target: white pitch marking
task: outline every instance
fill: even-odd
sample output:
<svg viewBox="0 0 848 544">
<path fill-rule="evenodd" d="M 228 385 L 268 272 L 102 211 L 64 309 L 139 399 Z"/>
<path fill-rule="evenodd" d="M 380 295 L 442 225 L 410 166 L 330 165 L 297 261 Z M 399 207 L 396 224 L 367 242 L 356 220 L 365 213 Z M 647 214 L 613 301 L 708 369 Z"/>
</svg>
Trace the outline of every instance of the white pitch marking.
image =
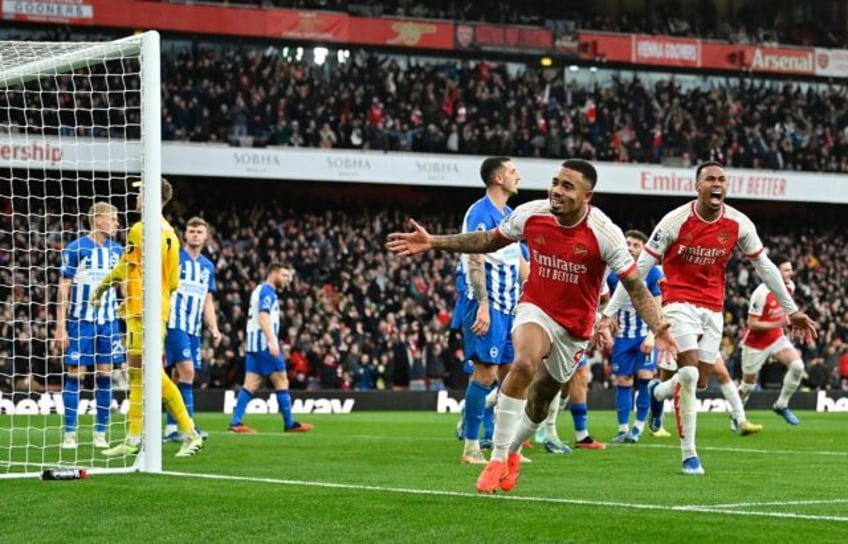
<svg viewBox="0 0 848 544">
<path fill-rule="evenodd" d="M 740 511 L 728 510 L 711 505 L 697 505 L 675 506 L 630 503 L 609 501 L 597 501 L 577 499 L 504 495 L 482 495 L 474 493 L 374 486 L 355 484 L 250 477 L 167 471 L 162 471 L 163 475 L 214 480 L 254 482 L 285 485 L 393 493 L 453 497 L 494 499 L 524 502 L 530 502 L 623 508 L 624 509 L 652 510 L 706 513 L 715 513 L 738 516 L 784 518 L 824 521 L 848 522 L 848 517 L 840 516 L 810 515 L 793 513 Z"/>
<path fill-rule="evenodd" d="M 808 505 L 831 504 L 839 504 L 848 503 L 848 499 L 825 499 L 823 500 L 805 500 L 783 501 L 755 502 L 734 503 L 709 505 L 710 508 L 718 508 L 722 509 L 729 508 L 743 508 L 752 507 L 775 506 L 799 506 Z"/>
<path fill-rule="evenodd" d="M 698 450 L 726 452 L 752 453 L 769 454 L 783 454 L 792 455 L 797 454 L 831 456 L 848 456 L 848 451 L 824 451 L 786 450 L 768 449 L 746 448 L 711 446 L 698 446 Z M 679 445 L 648 444 L 640 443 L 638 448 L 673 449 L 680 449 Z M 614 447 L 628 447 L 625 445 L 617 445 L 613 444 Z"/>
<path fill-rule="evenodd" d="M 822 451 L 762 449 L 713 446 L 698 446 L 698 450 L 763 454 L 785 454 L 789 455 L 800 454 L 814 456 L 818 455 L 825 456 L 848 456 L 848 451 Z M 248 437 L 250 439 L 288 437 L 288 434 L 278 433 L 274 434 L 268 433 L 258 433 L 254 435 L 240 435 L 227 431 L 206 431 L 212 435 Z M 638 448 L 671 449 L 680 450 L 679 444 L 648 444 L 640 441 Z M 348 438 L 367 439 L 386 439 L 386 435 L 347 435 Z M 632 449 L 629 445 L 608 444 L 608 447 Z M 420 441 L 429 439 L 422 437 L 407 437 L 406 441 Z M 430 441 L 444 441 L 444 437 L 431 437 Z"/>
</svg>

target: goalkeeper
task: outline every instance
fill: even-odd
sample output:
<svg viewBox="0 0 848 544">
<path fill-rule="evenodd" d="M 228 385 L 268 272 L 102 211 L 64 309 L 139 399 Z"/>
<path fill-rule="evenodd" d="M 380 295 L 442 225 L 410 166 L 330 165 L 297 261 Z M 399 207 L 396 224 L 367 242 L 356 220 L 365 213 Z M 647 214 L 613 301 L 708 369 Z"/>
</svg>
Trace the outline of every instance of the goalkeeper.
<svg viewBox="0 0 848 544">
<path fill-rule="evenodd" d="M 125 442 L 102 452 L 104 456 L 112 457 L 136 454 L 140 451 L 142 428 L 142 297 L 142 222 L 138 221 L 130 228 L 125 251 L 118 263 L 101 282 L 93 294 L 95 304 L 99 303 L 101 297 L 113 286 L 122 282 L 126 282 L 126 298 L 120 309 L 127 326 L 127 353 L 130 388 L 129 429 Z M 162 368 L 162 396 L 165 407 L 176 421 L 183 438 L 177 457 L 187 457 L 193 455 L 203 448 L 203 438 L 195 431 L 193 421 L 189 416 L 179 390 Z M 162 258 L 162 327 L 160 333 L 164 340 L 165 326 L 170 310 L 170 295 L 179 286 L 179 241 L 172 227 L 163 217 L 161 246 Z M 162 208 L 171 199 L 173 191 L 170 183 L 162 177 L 161 186 Z M 141 212 L 143 197 L 140 189 L 137 202 L 137 210 Z"/>
</svg>

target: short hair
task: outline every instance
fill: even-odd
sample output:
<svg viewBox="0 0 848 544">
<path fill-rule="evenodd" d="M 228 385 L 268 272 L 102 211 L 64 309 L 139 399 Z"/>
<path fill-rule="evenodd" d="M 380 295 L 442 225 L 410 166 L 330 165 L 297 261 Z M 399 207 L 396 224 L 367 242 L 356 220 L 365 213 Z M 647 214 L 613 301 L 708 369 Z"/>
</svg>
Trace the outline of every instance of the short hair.
<svg viewBox="0 0 848 544">
<path fill-rule="evenodd" d="M 594 189 L 596 185 L 598 177 L 596 168 L 589 162 L 583 159 L 568 159 L 563 162 L 561 167 L 571 169 L 581 173 L 584 178 L 589 182 L 592 189 Z"/>
<path fill-rule="evenodd" d="M 99 201 L 93 204 L 89 209 L 88 214 L 88 221 L 89 229 L 94 228 L 94 222 L 96 217 L 102 215 L 114 213 L 118 212 L 117 207 L 107 202 Z"/>
<path fill-rule="evenodd" d="M 630 229 L 624 233 L 626 238 L 634 238 L 639 240 L 643 243 L 647 243 L 648 237 L 644 232 L 637 229 Z"/>
<path fill-rule="evenodd" d="M 170 182 L 163 176 L 161 179 L 161 204 L 163 207 L 170 201 L 173 196 L 173 188 Z M 140 178 L 131 183 L 132 187 L 139 188 L 143 187 L 143 182 Z"/>
<path fill-rule="evenodd" d="M 482 180 L 487 187 L 491 185 L 493 181 L 493 175 L 502 169 L 505 163 L 511 161 L 510 157 L 500 156 L 498 157 L 490 157 L 484 160 L 480 169 L 480 175 Z"/>
<path fill-rule="evenodd" d="M 187 227 L 198 227 L 202 226 L 208 229 L 209 226 L 207 221 L 201 217 L 195 216 L 189 219 L 186 224 Z"/>
<path fill-rule="evenodd" d="M 787 255 L 778 253 L 770 256 L 770 260 L 778 267 L 785 263 L 792 263 L 791 259 Z"/>
<path fill-rule="evenodd" d="M 724 164 L 718 161 L 713 160 L 709 160 L 701 163 L 697 165 L 696 170 L 696 181 L 698 180 L 702 171 L 706 168 L 714 166 L 719 167 L 723 169 L 726 168 Z"/>
<path fill-rule="evenodd" d="M 288 270 L 289 268 L 285 263 L 278 261 L 274 261 L 269 264 L 267 268 L 267 274 L 271 274 L 280 270 Z"/>
<path fill-rule="evenodd" d="M 161 179 L 161 202 L 163 207 L 172 199 L 173 195 L 173 188 L 171 183 L 163 176 Z"/>
</svg>

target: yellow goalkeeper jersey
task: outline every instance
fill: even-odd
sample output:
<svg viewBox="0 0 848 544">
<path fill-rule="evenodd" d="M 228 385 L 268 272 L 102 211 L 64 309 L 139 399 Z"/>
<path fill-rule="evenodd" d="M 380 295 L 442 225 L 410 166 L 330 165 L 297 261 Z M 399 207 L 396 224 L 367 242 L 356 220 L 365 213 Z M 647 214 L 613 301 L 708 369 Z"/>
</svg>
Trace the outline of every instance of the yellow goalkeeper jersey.
<svg viewBox="0 0 848 544">
<path fill-rule="evenodd" d="M 142 221 L 138 221 L 131 227 L 127 237 L 126 248 L 120 260 L 103 282 L 115 279 L 126 282 L 126 297 L 122 309 L 122 318 L 141 318 L 143 306 L 142 293 L 143 289 L 142 276 L 142 239 L 143 225 Z M 179 285 L 180 244 L 173 227 L 162 217 L 161 251 L 162 255 L 162 288 L 161 292 L 162 308 L 162 320 L 167 322 L 170 312 L 170 304 L 171 292 L 177 289 Z"/>
</svg>

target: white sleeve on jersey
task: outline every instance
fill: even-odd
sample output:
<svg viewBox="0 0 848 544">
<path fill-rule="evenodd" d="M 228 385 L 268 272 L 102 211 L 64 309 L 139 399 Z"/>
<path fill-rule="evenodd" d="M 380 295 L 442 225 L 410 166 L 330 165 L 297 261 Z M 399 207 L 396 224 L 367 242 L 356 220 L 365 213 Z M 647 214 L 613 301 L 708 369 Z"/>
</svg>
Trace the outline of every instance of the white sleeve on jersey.
<svg viewBox="0 0 848 544">
<path fill-rule="evenodd" d="M 764 253 L 764 248 L 753 223 L 744 213 L 730 207 L 727 214 L 739 224 L 739 231 L 737 246 L 754 265 L 758 273 L 768 288 L 775 296 L 786 314 L 789 315 L 799 310 L 792 299 L 778 268 Z"/>
<path fill-rule="evenodd" d="M 590 224 L 598 242 L 601 256 L 608 268 L 618 276 L 619 280 L 628 273 L 632 273 L 634 266 L 634 261 L 627 248 L 625 238 L 620 228 L 610 219 L 597 209 L 593 209 L 590 218 Z M 615 292 L 624 291 L 618 298 L 617 306 L 621 306 L 625 301 L 627 294 L 620 281 Z M 603 312 L 604 315 L 610 315 L 607 310 L 612 304 L 612 299 Z"/>
<path fill-rule="evenodd" d="M 682 223 L 678 216 L 681 214 L 672 213 L 668 213 L 655 228 L 645 246 L 654 256 L 662 257 L 676 238 Z"/>
<path fill-rule="evenodd" d="M 749 303 L 748 314 L 749 316 L 760 317 L 765 310 L 767 296 L 769 292 L 768 287 L 764 284 L 760 284 L 754 291 L 751 296 Z"/>
<path fill-rule="evenodd" d="M 512 213 L 505 218 L 503 220 L 497 228 L 498 232 L 505 237 L 515 241 L 524 241 L 523 233 L 525 224 L 529 217 L 535 214 L 549 212 L 549 200 L 536 200 L 520 205 L 514 209 Z"/>
<path fill-rule="evenodd" d="M 682 226 L 693 213 L 693 203 L 690 202 L 675 209 L 666 214 L 660 221 L 653 231 L 648 241 L 645 245 L 645 249 L 652 254 L 658 259 L 662 259 L 666 252 L 678 237 Z"/>
<path fill-rule="evenodd" d="M 791 315 L 799 310 L 793 300 L 777 266 L 767 257 L 763 251 L 761 251 L 754 256 L 749 258 L 754 265 L 758 273 L 768 288 L 775 296 L 786 314 Z"/>
<path fill-rule="evenodd" d="M 739 223 L 739 233 L 737 243 L 737 247 L 749 258 L 753 258 L 762 253 L 764 248 L 753 223 L 747 216 L 734 209 L 734 219 Z"/>
<path fill-rule="evenodd" d="M 627 248 L 625 238 L 620 228 L 611 221 L 608 220 L 595 226 L 594 231 L 598 240 L 601 257 L 608 266 L 619 278 L 633 267 L 635 263 Z"/>
</svg>

